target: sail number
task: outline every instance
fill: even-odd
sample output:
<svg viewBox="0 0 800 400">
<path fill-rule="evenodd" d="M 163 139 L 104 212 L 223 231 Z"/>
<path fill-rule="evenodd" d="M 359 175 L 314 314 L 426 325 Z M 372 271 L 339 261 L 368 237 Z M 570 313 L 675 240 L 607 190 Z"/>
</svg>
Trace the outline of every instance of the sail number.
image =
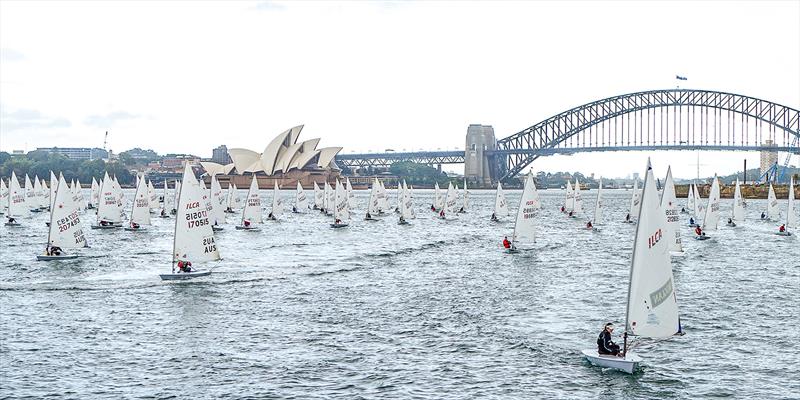
<svg viewBox="0 0 800 400">
<path fill-rule="evenodd" d="M 657 244 L 661 239 L 663 237 L 662 230 L 658 229 L 655 233 L 648 238 L 648 247 L 651 248 Z"/>
</svg>

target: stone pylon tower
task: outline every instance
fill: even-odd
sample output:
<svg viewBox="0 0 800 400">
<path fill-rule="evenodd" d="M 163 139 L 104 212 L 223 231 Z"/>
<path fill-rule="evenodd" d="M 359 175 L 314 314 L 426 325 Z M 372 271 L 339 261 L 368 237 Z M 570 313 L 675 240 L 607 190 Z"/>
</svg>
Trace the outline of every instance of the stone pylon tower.
<svg viewBox="0 0 800 400">
<path fill-rule="evenodd" d="M 488 187 L 492 185 L 491 169 L 488 157 L 486 153 L 496 149 L 496 141 L 493 128 L 491 125 L 470 124 L 466 136 L 465 159 L 465 176 L 468 181 L 476 183 L 481 186 Z"/>
</svg>

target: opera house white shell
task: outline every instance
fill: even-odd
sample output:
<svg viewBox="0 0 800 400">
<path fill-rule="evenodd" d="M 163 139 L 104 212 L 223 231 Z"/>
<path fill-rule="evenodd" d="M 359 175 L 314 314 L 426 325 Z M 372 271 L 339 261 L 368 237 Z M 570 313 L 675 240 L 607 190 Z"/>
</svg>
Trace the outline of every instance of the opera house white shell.
<svg viewBox="0 0 800 400">
<path fill-rule="evenodd" d="M 242 148 L 232 148 L 227 151 L 233 162 L 227 165 L 223 165 L 212 162 L 201 162 L 202 167 L 211 175 L 224 174 L 229 174 L 235 169 L 236 174 L 255 173 L 262 172 L 269 176 L 279 172 L 286 173 L 294 169 L 337 169 L 333 158 L 342 150 L 342 147 L 334 147 L 316 148 L 320 140 L 319 138 L 296 142 L 304 125 L 299 125 L 283 132 L 274 138 L 266 147 L 262 153 Z"/>
</svg>

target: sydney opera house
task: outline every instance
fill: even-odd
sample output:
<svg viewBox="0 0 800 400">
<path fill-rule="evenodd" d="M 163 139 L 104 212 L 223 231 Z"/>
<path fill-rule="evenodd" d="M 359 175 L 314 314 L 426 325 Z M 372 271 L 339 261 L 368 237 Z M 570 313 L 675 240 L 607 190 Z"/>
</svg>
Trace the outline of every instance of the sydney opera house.
<svg viewBox="0 0 800 400">
<path fill-rule="evenodd" d="M 304 125 L 299 125 L 283 132 L 273 139 L 261 153 L 249 149 L 237 148 L 227 149 L 232 162 L 226 165 L 211 162 L 200 162 L 207 173 L 206 180 L 210 182 L 210 175 L 216 175 L 222 186 L 227 187 L 227 183 L 233 182 L 240 188 L 247 187 L 250 183 L 251 177 L 255 174 L 262 189 L 272 188 L 273 182 L 277 181 L 281 185 L 295 185 L 298 180 L 305 186 L 332 180 L 334 176 L 338 176 L 340 172 L 334 161 L 334 157 L 343 147 L 330 147 L 316 148 L 321 140 L 317 138 L 303 141 L 297 141 Z"/>
</svg>

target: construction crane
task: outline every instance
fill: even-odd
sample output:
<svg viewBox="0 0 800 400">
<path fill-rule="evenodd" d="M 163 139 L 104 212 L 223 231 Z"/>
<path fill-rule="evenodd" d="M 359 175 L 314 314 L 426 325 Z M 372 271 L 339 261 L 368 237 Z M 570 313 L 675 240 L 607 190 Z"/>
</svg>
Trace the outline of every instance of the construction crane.
<svg viewBox="0 0 800 400">
<path fill-rule="evenodd" d="M 103 150 L 107 151 L 107 143 L 108 133 L 106 130 L 105 134 L 103 146 Z"/>
</svg>

